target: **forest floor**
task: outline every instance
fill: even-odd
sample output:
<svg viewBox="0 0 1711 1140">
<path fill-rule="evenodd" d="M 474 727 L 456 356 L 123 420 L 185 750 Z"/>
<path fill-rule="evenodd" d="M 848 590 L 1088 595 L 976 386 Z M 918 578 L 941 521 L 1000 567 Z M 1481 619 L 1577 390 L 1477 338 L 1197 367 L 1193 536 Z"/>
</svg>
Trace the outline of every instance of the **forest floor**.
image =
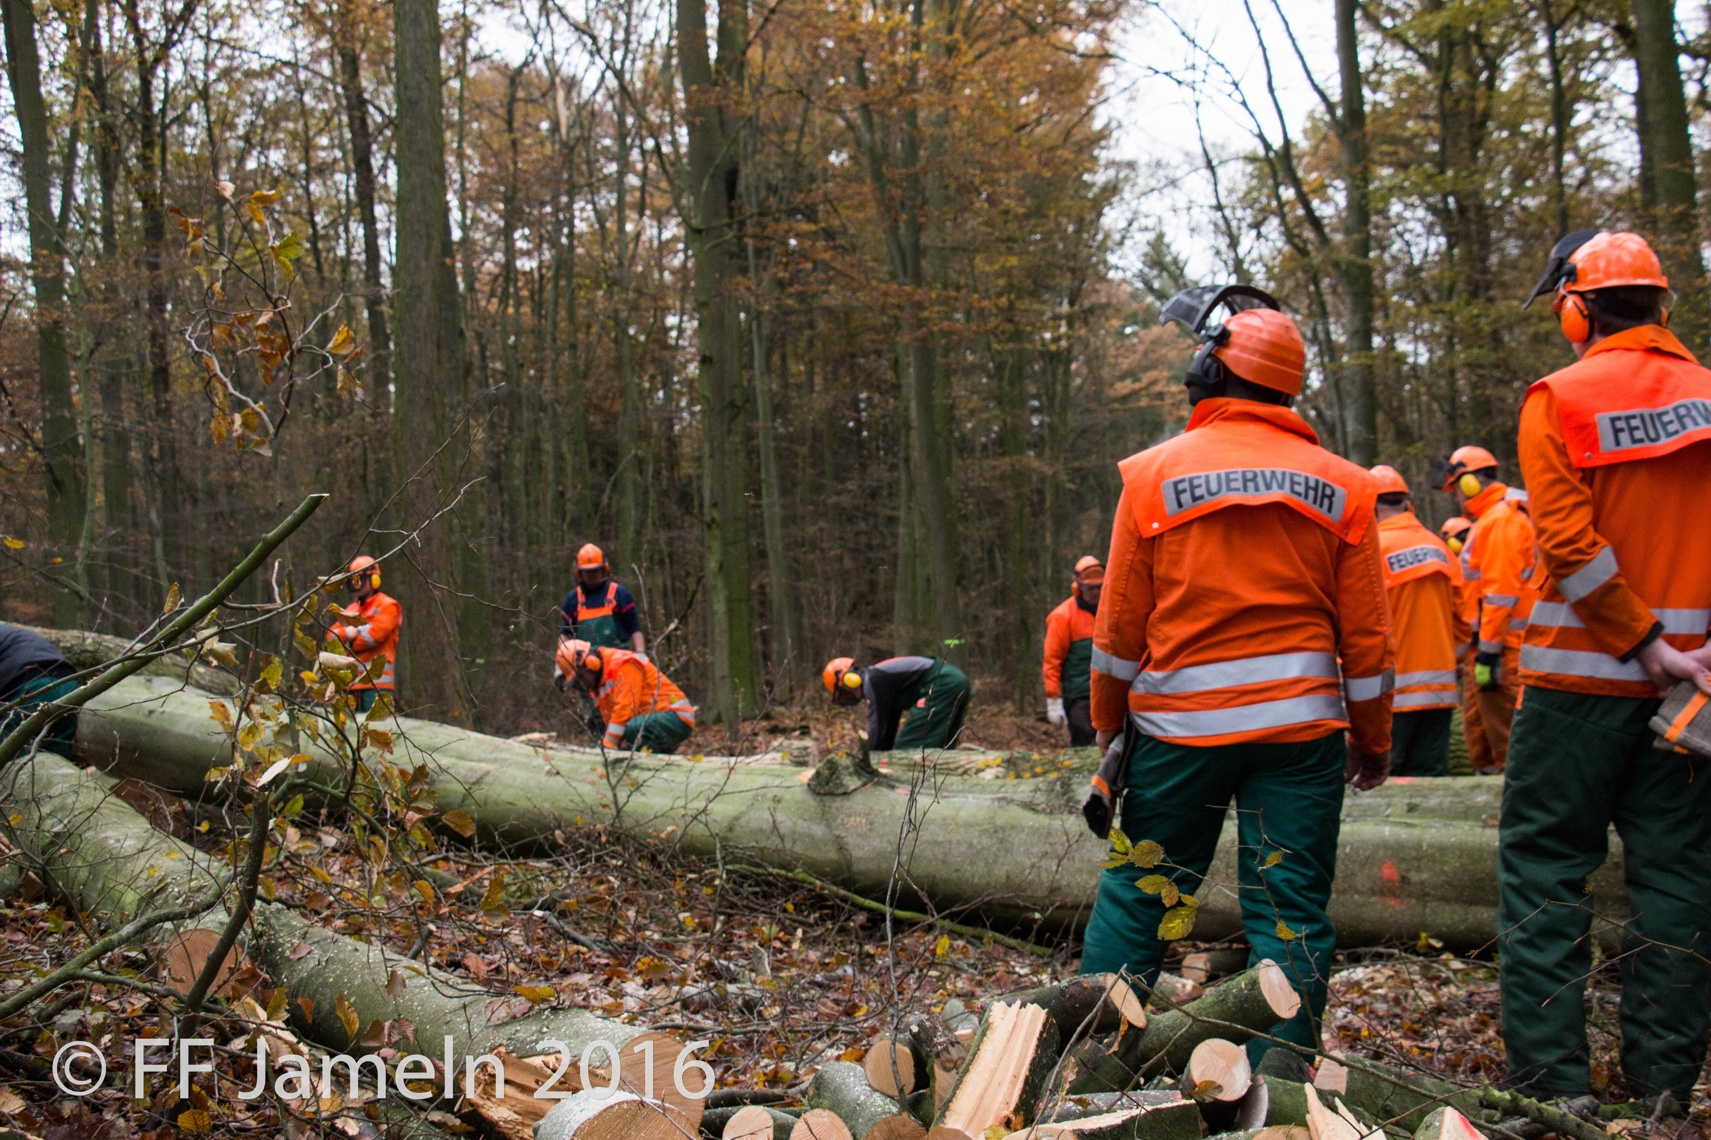
<svg viewBox="0 0 1711 1140">
<path fill-rule="evenodd" d="M 884 917 L 828 897 L 813 887 L 742 875 L 598 830 L 583 832 L 555 858 L 486 862 L 457 853 L 430 865 L 444 877 L 437 915 L 419 927 L 409 881 L 377 872 L 346 832 L 299 818 L 267 876 L 274 898 L 338 932 L 384 941 L 484 986 L 517 1017 L 541 1001 L 571 1006 L 713 1042 L 705 1052 L 723 1086 L 791 1088 L 831 1059 L 859 1060 L 868 1042 L 909 1012 L 958 1000 L 976 1011 L 992 997 L 1074 971 L 1073 944 L 1043 955 L 922 925 L 888 927 Z M 1471 1084 L 1503 1074 L 1495 972 L 1489 962 L 1381 952 L 1341 960 L 1331 983 L 1326 1048 L 1361 1053 Z M 183 1130 L 183 1105 L 169 1092 L 143 1104 L 109 1088 L 81 1101 L 56 1094 L 45 1066 L 63 1042 L 77 1039 L 119 1041 L 171 1029 L 159 1003 L 144 990 L 112 982 L 79 984 L 31 1015 L 0 1025 L 0 1119 L 44 1140 L 135 1137 L 162 1140 Z M 0 905 L 0 997 L 87 943 L 86 931 L 47 900 Z M 1595 1080 L 1605 1100 L 1626 1096 L 1616 1069 L 1614 969 L 1599 972 L 1589 1003 Z M 265 1123 L 243 1105 L 202 1098 L 210 1132 L 251 1135 Z M 191 832 L 197 843 L 217 852 L 223 845 L 214 834 Z"/>
</svg>

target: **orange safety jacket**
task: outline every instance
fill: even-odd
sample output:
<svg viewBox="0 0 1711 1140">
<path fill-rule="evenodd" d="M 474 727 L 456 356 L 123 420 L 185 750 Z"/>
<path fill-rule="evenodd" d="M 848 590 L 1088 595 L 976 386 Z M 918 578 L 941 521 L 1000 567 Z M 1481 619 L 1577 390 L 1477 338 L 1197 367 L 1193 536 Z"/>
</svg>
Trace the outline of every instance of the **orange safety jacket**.
<svg viewBox="0 0 1711 1140">
<path fill-rule="evenodd" d="M 595 651 L 601 656 L 603 664 L 600 683 L 594 695 L 596 706 L 606 723 L 604 743 L 609 749 L 621 746 L 629 722 L 638 716 L 664 712 L 674 713 L 692 728 L 695 723 L 695 709 L 683 692 L 646 657 L 629 650 L 599 647 Z M 559 667 L 564 676 L 574 676 L 573 666 L 566 662 L 561 649 Z"/>
<path fill-rule="evenodd" d="M 1466 541 L 1465 577 L 1478 583 L 1481 606 L 1476 634 L 1478 652 L 1499 655 L 1505 647 L 1518 648 L 1538 593 L 1533 581 L 1536 557 L 1533 525 L 1523 504 L 1508 498 L 1509 486 L 1495 481 L 1468 500 L 1463 512 L 1474 521 Z"/>
<path fill-rule="evenodd" d="M 337 623 L 329 631 L 329 638 L 341 641 L 365 669 L 376 656 L 383 655 L 386 663 L 378 682 L 371 683 L 361 679 L 348 687 L 352 690 L 378 689 L 390 691 L 395 689 L 395 675 L 398 641 L 401 624 L 401 605 L 396 599 L 378 591 L 356 604 L 360 619 L 355 624 Z"/>
<path fill-rule="evenodd" d="M 1456 557 L 1457 574 L 1456 581 L 1456 597 L 1457 603 L 1454 625 L 1458 659 L 1469 656 L 1473 647 L 1474 636 L 1478 626 L 1481 602 L 1481 582 L 1469 576 L 1469 562 L 1470 552 L 1464 540 L 1463 550 Z"/>
<path fill-rule="evenodd" d="M 1378 522 L 1385 583 L 1395 641 L 1395 687 L 1392 706 L 1396 712 L 1455 707 L 1459 702 L 1456 684 L 1458 590 L 1462 583 L 1459 561 L 1440 538 L 1422 525 L 1411 510 Z"/>
<path fill-rule="evenodd" d="M 1045 693 L 1048 698 L 1080 699 L 1089 696 L 1090 682 L 1088 668 L 1096 620 L 1095 614 L 1081 606 L 1079 597 L 1072 595 L 1052 610 L 1048 616 L 1043 654 L 1042 671 Z M 1074 672 L 1065 677 L 1066 665 Z"/>
<path fill-rule="evenodd" d="M 1141 733 L 1174 743 L 1207 746 L 1249 741 L 1302 742 L 1348 727 L 1355 747 L 1372 753 L 1389 750 L 1393 653 L 1373 509 L 1377 491 L 1367 472 L 1319 447 L 1317 436 L 1297 412 L 1281 407 L 1226 397 L 1201 400 L 1183 434 L 1121 462 L 1122 486 L 1094 637 L 1091 712 L 1096 729 L 1114 732 L 1128 715 Z"/>
<path fill-rule="evenodd" d="M 1519 445 L 1546 581 L 1521 650 L 1521 676 L 1525 684 L 1586 694 L 1655 698 L 1657 690 L 1633 656 L 1657 632 L 1682 651 L 1702 647 L 1711 618 L 1711 532 L 1706 531 L 1706 479 L 1711 470 L 1711 375 L 1671 333 L 1655 324 L 1614 333 L 1591 346 L 1580 361 L 1531 385 L 1522 407 Z"/>
</svg>

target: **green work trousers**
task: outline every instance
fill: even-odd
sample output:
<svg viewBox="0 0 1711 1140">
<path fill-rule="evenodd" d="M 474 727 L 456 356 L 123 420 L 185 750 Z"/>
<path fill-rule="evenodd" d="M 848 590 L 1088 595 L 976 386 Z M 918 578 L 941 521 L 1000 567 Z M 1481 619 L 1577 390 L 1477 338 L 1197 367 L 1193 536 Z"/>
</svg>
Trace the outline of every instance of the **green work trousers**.
<svg viewBox="0 0 1711 1140">
<path fill-rule="evenodd" d="M 692 727 L 674 712 L 664 711 L 634 716 L 627 722 L 622 746 L 628 750 L 667 754 L 673 753 L 692 733 Z"/>
<path fill-rule="evenodd" d="M 1439 708 L 1394 713 L 1392 725 L 1391 775 L 1411 777 L 1448 776 L 1451 732 L 1454 708 Z"/>
<path fill-rule="evenodd" d="M 1621 1063 L 1637 1097 L 1671 1091 L 1684 1106 L 1705 1058 L 1711 1013 L 1711 809 L 1711 765 L 1701 759 L 1655 749 L 1648 723 L 1660 701 L 1579 694 L 1527 686 L 1513 729 L 1501 812 L 1498 929 L 1504 1038 L 1510 1075 L 1540 1095 L 1580 1095 L 1589 1092 L 1589 1061 L 1582 1004 L 1592 960 L 1587 878 L 1607 859 L 1607 830 L 1613 823 L 1624 845 L 1624 869 L 1631 913 L 1622 944 Z"/>
<path fill-rule="evenodd" d="M 37 676 L 23 682 L 9 699 L 0 703 L 9 706 L 0 717 L 0 737 L 7 735 L 43 705 L 69 695 L 80 686 L 75 680 L 54 676 Z M 26 750 L 34 746 L 69 759 L 73 758 L 78 717 L 76 711 L 58 718 L 48 726 L 44 735 L 34 745 L 26 744 Z"/>
<path fill-rule="evenodd" d="M 1340 731 L 1312 741 L 1290 744 L 1258 743 L 1195 748 L 1140 736 L 1130 756 L 1121 815 L 1122 830 L 1135 843 L 1150 839 L 1164 847 L 1163 861 L 1150 872 L 1129 863 L 1103 872 L 1086 935 L 1081 967 L 1084 974 L 1126 970 L 1149 986 L 1155 982 L 1168 944 L 1157 935 L 1166 908 L 1160 896 L 1137 889 L 1142 876 L 1164 873 L 1182 893 L 1197 893 L 1214 856 L 1230 802 L 1235 801 L 1238 823 L 1238 895 L 1252 963 L 1269 958 L 1281 964 L 1304 1001 L 1301 1015 L 1270 1030 L 1273 1035 L 1305 1047 L 1318 1048 L 1318 1023 L 1325 1006 L 1335 931 L 1326 912 L 1334 876 L 1344 788 L 1345 734 Z M 1267 866 L 1274 852 L 1282 857 Z"/>
<path fill-rule="evenodd" d="M 942 661 L 936 670 L 930 671 L 912 694 L 907 717 L 895 740 L 895 751 L 933 750 L 953 747 L 964 723 L 971 693 L 969 678 L 958 667 Z"/>
</svg>

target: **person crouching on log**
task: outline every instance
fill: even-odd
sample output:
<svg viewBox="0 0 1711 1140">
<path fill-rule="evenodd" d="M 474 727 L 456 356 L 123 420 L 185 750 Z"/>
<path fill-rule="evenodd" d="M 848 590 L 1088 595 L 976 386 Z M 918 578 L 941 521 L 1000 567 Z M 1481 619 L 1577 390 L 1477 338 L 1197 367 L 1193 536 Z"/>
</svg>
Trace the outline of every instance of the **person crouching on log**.
<svg viewBox="0 0 1711 1140">
<path fill-rule="evenodd" d="M 1124 970 L 1152 985 L 1170 940 L 1185 936 L 1193 910 L 1174 899 L 1201 889 L 1232 799 L 1237 807 L 1239 898 L 1251 959 L 1279 962 L 1303 1000 L 1301 1013 L 1269 1030 L 1275 1037 L 1316 1049 L 1336 936 L 1327 910 L 1335 867 L 1345 780 L 1367 790 L 1385 781 L 1389 763 L 1393 653 L 1374 507 L 1376 486 L 1368 472 L 1322 448 L 1309 424 L 1290 407 L 1303 386 L 1303 337 L 1271 296 L 1250 286 L 1190 289 L 1170 300 L 1160 319 L 1181 321 L 1200 341 L 1185 377 L 1193 410 L 1185 433 L 1125 460 L 1092 656 L 1092 716 L 1101 748 L 1123 735 L 1128 754 L 1120 828 L 1134 842 L 1155 841 L 1164 851 L 1154 871 L 1123 863 L 1102 873 L 1080 965 L 1085 974 Z M 1169 880 L 1150 890 L 1136 889 L 1146 876 Z M 1221 304 L 1233 311 L 1221 324 L 1210 319 Z"/>
<path fill-rule="evenodd" d="M 37 633 L 15 625 L 0 624 L 0 737 L 10 733 L 37 711 L 41 706 L 69 695 L 79 687 L 73 676 L 76 671 L 55 645 Z M 73 758 L 78 717 L 75 711 L 51 723 L 36 744 L 65 758 Z"/>
<path fill-rule="evenodd" d="M 861 669 L 851 657 L 832 659 L 823 669 L 823 681 L 835 704 L 850 706 L 865 700 L 868 705 L 867 749 L 871 752 L 934 750 L 954 747 L 964 723 L 971 692 L 970 680 L 960 669 L 939 657 L 906 656 L 887 659 Z M 909 716 L 900 733 L 899 722 L 906 712 Z"/>
<path fill-rule="evenodd" d="M 592 697 L 605 723 L 602 745 L 606 748 L 670 754 L 689 737 L 695 726 L 695 709 L 682 691 L 646 657 L 629 650 L 591 646 L 586 640 L 574 639 L 561 642 L 556 658 L 555 684 L 564 692 L 572 679 Z"/>
</svg>

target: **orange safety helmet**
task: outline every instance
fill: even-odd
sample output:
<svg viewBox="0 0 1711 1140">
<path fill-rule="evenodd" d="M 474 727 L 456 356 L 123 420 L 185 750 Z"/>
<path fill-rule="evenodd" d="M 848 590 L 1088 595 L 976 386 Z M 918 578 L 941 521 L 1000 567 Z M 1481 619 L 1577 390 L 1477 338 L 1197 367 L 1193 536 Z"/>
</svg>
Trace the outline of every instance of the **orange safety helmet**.
<svg viewBox="0 0 1711 1140">
<path fill-rule="evenodd" d="M 1476 445 L 1465 445 L 1452 453 L 1447 462 L 1441 486 L 1445 492 L 1452 492 L 1463 477 L 1483 470 L 1495 470 L 1499 465 L 1497 459 L 1487 450 Z M 1477 485 L 1470 491 L 1463 485 L 1463 491 L 1470 496 L 1479 493 Z"/>
<path fill-rule="evenodd" d="M 576 669 L 580 667 L 597 674 L 603 671 L 603 659 L 588 641 L 580 639 L 570 639 L 561 642 L 557 655 L 557 661 L 561 673 L 568 677 L 573 677 Z"/>
<path fill-rule="evenodd" d="M 1375 478 L 1378 494 L 1409 494 L 1409 488 L 1403 476 L 1393 467 L 1381 464 L 1371 468 L 1369 473 Z"/>
<path fill-rule="evenodd" d="M 1464 516 L 1458 515 L 1446 520 L 1440 528 L 1439 533 L 1453 552 L 1459 554 L 1466 541 L 1467 532 L 1471 530 L 1473 523 Z"/>
<path fill-rule="evenodd" d="M 601 548 L 592 543 L 586 543 L 579 549 L 576 560 L 576 567 L 577 571 L 604 569 L 608 568 L 607 560 Z"/>
<path fill-rule="evenodd" d="M 1298 396 L 1303 386 L 1306 359 L 1304 341 L 1294 321 L 1281 311 L 1269 308 L 1249 308 L 1233 314 L 1223 323 L 1229 339 L 1211 352 L 1234 374 L 1251 383 Z"/>
<path fill-rule="evenodd" d="M 367 570 L 366 580 L 372 589 L 378 590 L 381 583 L 380 569 L 377 561 L 372 557 L 365 555 L 359 555 L 352 560 L 348 568 L 349 574 L 353 576 L 352 581 L 353 585 L 366 579 L 355 577 Z"/>
<path fill-rule="evenodd" d="M 1090 584 L 1103 582 L 1104 577 L 1104 566 L 1100 559 L 1091 555 L 1083 555 L 1075 564 L 1074 571 L 1076 580 Z"/>
<path fill-rule="evenodd" d="M 840 687 L 852 690 L 860 689 L 862 682 L 861 676 L 855 669 L 855 659 L 851 657 L 837 657 L 828 662 L 823 671 L 822 678 L 828 693 L 835 695 Z"/>
<path fill-rule="evenodd" d="M 1524 304 L 1523 309 L 1544 292 L 1555 290 L 1553 308 L 1564 336 L 1573 343 L 1584 343 L 1592 334 L 1590 315 L 1581 294 L 1625 286 L 1645 286 L 1667 290 L 1670 286 L 1656 254 L 1642 236 L 1629 232 L 1578 230 L 1564 237 L 1553 247 L 1546 270 Z"/>
</svg>

